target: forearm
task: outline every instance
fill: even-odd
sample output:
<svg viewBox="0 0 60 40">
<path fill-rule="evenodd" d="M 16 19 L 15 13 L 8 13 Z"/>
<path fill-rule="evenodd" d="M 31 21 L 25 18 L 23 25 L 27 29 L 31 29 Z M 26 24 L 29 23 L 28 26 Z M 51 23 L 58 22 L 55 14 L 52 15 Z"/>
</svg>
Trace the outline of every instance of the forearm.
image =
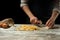
<svg viewBox="0 0 60 40">
<path fill-rule="evenodd" d="M 21 8 L 24 10 L 24 11 L 28 16 L 30 18 L 34 16 L 30 10 L 28 6 L 29 5 L 26 5 Z"/>
<path fill-rule="evenodd" d="M 60 1 L 58 0 L 54 0 L 54 7 L 52 11 L 52 16 L 51 17 L 55 19 L 57 18 L 60 13 L 60 5 L 59 7 L 60 3 L 59 4 Z"/>
<path fill-rule="evenodd" d="M 55 20 L 53 21 L 55 21 L 59 14 L 60 13 L 56 10 L 54 10 L 53 9 L 51 18 Z"/>
</svg>

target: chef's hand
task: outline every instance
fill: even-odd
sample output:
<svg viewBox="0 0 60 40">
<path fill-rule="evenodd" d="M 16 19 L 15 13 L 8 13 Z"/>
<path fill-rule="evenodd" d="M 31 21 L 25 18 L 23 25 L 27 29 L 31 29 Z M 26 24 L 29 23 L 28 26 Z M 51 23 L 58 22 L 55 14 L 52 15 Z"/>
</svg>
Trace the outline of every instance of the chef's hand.
<svg viewBox="0 0 60 40">
<path fill-rule="evenodd" d="M 46 27 L 48 27 L 48 29 L 53 28 L 55 22 L 54 19 L 50 18 L 46 23 Z"/>
<path fill-rule="evenodd" d="M 30 20 L 31 23 L 34 24 L 42 24 L 42 21 L 40 19 L 39 21 L 37 17 L 31 17 Z"/>
</svg>

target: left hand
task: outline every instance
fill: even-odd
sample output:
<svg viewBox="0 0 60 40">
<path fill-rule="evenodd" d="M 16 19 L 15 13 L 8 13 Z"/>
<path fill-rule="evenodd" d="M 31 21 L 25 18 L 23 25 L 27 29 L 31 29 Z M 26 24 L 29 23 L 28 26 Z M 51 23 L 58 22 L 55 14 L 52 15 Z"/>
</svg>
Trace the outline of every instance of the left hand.
<svg viewBox="0 0 60 40">
<path fill-rule="evenodd" d="M 50 29 L 51 28 L 53 28 L 55 20 L 54 22 L 54 19 L 51 18 L 46 22 L 46 26 Z"/>
</svg>

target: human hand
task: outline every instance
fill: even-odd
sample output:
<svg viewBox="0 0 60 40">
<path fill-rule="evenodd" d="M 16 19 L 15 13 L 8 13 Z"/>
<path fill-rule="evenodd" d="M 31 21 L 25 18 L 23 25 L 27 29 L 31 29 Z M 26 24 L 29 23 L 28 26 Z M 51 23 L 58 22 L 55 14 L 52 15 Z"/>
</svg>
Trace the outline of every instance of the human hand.
<svg viewBox="0 0 60 40">
<path fill-rule="evenodd" d="M 45 24 L 48 29 L 53 28 L 55 20 L 54 22 L 54 19 L 50 18 L 46 23 L 47 24 Z"/>
<path fill-rule="evenodd" d="M 30 20 L 31 23 L 34 24 L 42 24 L 42 21 L 40 19 L 39 21 L 37 17 L 31 17 Z"/>
</svg>

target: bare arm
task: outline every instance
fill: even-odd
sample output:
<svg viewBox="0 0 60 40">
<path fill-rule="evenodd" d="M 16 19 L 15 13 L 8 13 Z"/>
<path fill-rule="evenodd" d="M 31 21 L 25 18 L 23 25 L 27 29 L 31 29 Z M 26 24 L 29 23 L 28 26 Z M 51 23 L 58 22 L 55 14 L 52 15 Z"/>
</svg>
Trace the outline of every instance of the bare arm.
<svg viewBox="0 0 60 40">
<path fill-rule="evenodd" d="M 50 29 L 48 28 L 53 28 L 54 24 L 54 23 L 56 19 L 60 13 L 60 5 L 59 7 L 60 4 L 58 0 L 54 0 L 54 5 L 55 3 L 53 10 L 52 9 L 52 14 L 50 18 L 46 23 L 47 28 Z"/>
<path fill-rule="evenodd" d="M 56 19 L 60 13 L 60 1 L 58 0 L 54 0 L 54 7 L 52 11 L 52 16 L 50 17 L 54 18 L 55 21 Z"/>
<path fill-rule="evenodd" d="M 20 4 L 21 7 L 28 16 L 30 18 L 30 22 L 33 24 L 39 23 L 42 24 L 42 21 L 40 20 L 38 20 L 38 18 L 34 16 L 29 7 L 27 3 L 28 0 L 21 0 L 21 6 Z"/>
<path fill-rule="evenodd" d="M 28 16 L 29 18 L 34 17 L 34 16 L 30 10 L 27 3 L 28 0 L 21 0 L 21 5 L 20 6 Z"/>
<path fill-rule="evenodd" d="M 52 14 L 51 19 L 53 19 L 55 21 L 59 14 L 58 11 L 52 11 Z"/>
<path fill-rule="evenodd" d="M 30 10 L 28 6 L 29 5 L 26 5 L 22 7 L 22 8 L 26 14 L 27 14 L 29 18 L 34 17 L 34 16 Z"/>
</svg>

